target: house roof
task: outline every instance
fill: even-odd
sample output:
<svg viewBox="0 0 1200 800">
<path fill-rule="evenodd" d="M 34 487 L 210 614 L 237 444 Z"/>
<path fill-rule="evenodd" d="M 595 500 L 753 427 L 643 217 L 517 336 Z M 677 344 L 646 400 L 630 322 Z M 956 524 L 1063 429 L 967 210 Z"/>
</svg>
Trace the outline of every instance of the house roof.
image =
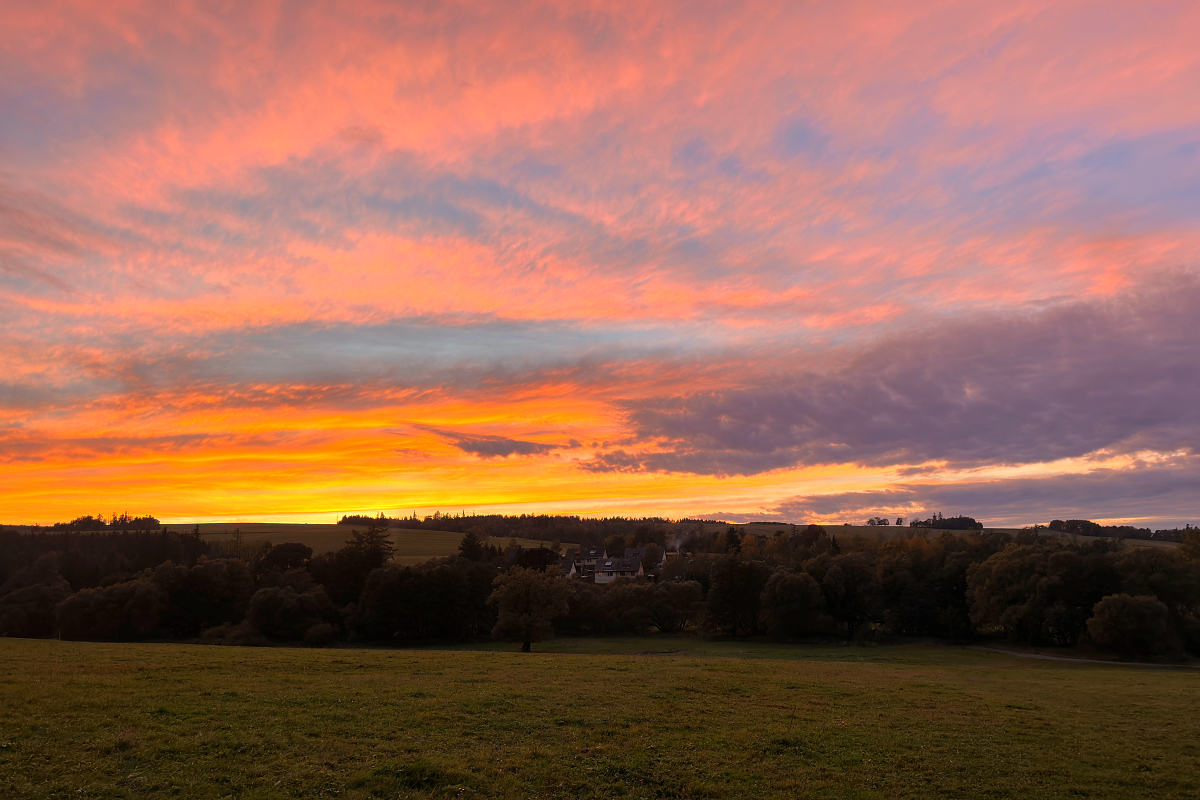
<svg viewBox="0 0 1200 800">
<path fill-rule="evenodd" d="M 631 558 L 613 558 L 599 561 L 596 566 L 596 572 L 629 572 L 634 573 L 638 572 L 641 568 L 640 560 Z"/>
</svg>

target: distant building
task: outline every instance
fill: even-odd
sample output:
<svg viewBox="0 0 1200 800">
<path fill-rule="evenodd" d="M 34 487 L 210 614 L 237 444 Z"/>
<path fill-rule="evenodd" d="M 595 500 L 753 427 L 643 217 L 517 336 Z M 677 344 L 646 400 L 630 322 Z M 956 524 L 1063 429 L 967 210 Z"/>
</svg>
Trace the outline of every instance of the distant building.
<svg viewBox="0 0 1200 800">
<path fill-rule="evenodd" d="M 601 559 L 596 563 L 594 571 L 594 579 L 597 584 L 608 583 L 620 578 L 630 579 L 644 576 L 641 560 L 632 558 L 613 558 L 609 559 Z"/>
<path fill-rule="evenodd" d="M 608 557 L 604 547 L 597 548 L 574 548 L 568 551 L 561 562 L 564 566 L 564 574 L 574 577 L 589 578 L 593 576 L 597 562 Z M 569 569 L 565 566 L 568 562 L 572 565 Z"/>
</svg>

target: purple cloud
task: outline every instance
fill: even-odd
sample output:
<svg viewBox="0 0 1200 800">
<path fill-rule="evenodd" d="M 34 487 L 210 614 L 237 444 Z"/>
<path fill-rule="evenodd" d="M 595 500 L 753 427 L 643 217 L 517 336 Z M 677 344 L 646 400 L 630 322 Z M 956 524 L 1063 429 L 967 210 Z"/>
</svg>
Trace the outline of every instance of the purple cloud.
<svg viewBox="0 0 1200 800">
<path fill-rule="evenodd" d="M 1197 522 L 1196 496 L 1200 496 L 1200 457 L 1179 457 L 1156 465 L 1136 464 L 1126 469 L 1098 469 L 1086 473 L 1001 480 L 986 480 L 939 484 L 898 484 L 885 490 L 796 497 L 765 511 L 762 518 L 800 520 L 813 516 L 843 516 L 848 521 L 906 508 L 910 514 L 927 514 L 936 510 L 949 515 L 968 514 L 992 526 L 1044 523 L 1054 518 L 1110 518 L 1155 520 L 1161 528 Z"/>
<path fill-rule="evenodd" d="M 842 463 L 882 466 L 943 462 L 954 467 L 1045 462 L 1099 452 L 1191 451 L 1200 443 L 1200 337 L 1196 333 L 1195 314 L 1200 305 L 1200 280 L 1181 274 L 1155 284 L 1138 293 L 1109 300 L 1066 303 L 1043 310 L 956 317 L 875 343 L 825 373 L 795 371 L 768 385 L 630 402 L 625 406 L 630 427 L 644 450 L 618 450 L 600 455 L 584 467 L 596 471 L 661 471 L 721 475 L 748 475 L 786 467 Z"/>
<path fill-rule="evenodd" d="M 475 435 L 456 432 L 423 425 L 413 425 L 413 427 L 430 432 L 446 440 L 459 449 L 486 459 L 500 457 L 506 458 L 511 455 L 536 455 L 548 453 L 556 449 L 561 449 L 561 446 L 538 443 L 491 435 Z"/>
</svg>

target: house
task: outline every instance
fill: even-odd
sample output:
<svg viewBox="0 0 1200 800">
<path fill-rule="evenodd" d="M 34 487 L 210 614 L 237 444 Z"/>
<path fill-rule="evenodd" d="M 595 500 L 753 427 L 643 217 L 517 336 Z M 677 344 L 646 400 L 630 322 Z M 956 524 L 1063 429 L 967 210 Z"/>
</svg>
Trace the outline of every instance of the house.
<svg viewBox="0 0 1200 800">
<path fill-rule="evenodd" d="M 574 548 L 568 551 L 562 560 L 563 565 L 569 562 L 573 565 L 574 572 L 564 566 L 564 574 L 585 578 L 589 578 L 593 575 L 597 562 L 608 557 L 604 547 L 597 548 Z"/>
<path fill-rule="evenodd" d="M 646 549 L 645 547 L 625 547 L 624 558 L 628 559 L 632 558 L 644 564 Z M 666 553 L 663 553 L 657 564 L 650 565 L 651 572 L 656 572 L 664 566 L 666 561 Z"/>
<path fill-rule="evenodd" d="M 596 584 L 608 583 L 620 578 L 634 578 L 643 576 L 644 574 L 640 560 L 631 558 L 611 558 L 599 560 L 595 565 L 594 576 Z"/>
<path fill-rule="evenodd" d="M 578 573 L 575 562 L 572 559 L 569 554 L 560 559 L 560 567 L 562 570 L 564 576 L 571 578 L 578 577 Z"/>
</svg>

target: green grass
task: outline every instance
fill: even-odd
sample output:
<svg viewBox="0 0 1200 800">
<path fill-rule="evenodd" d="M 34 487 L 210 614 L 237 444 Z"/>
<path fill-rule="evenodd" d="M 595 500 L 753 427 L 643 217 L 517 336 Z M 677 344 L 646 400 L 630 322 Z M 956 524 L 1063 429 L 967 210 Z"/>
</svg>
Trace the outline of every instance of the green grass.
<svg viewBox="0 0 1200 800">
<path fill-rule="evenodd" d="M 211 541 L 228 540 L 235 529 L 240 530 L 247 542 L 269 541 L 275 544 L 298 542 L 313 548 L 314 556 L 333 551 L 343 547 L 355 529 L 361 530 L 365 526 L 327 524 L 273 523 L 205 523 L 199 525 L 202 538 Z M 390 537 L 396 547 L 395 562 L 403 564 L 414 564 L 436 557 L 446 556 L 456 553 L 463 534 L 449 531 L 390 528 Z M 519 545 L 534 548 L 549 543 L 528 539 L 517 539 Z M 182 525 L 169 525 L 172 530 L 191 530 L 196 526 Z M 489 543 L 504 547 L 509 539 L 491 539 Z"/>
<path fill-rule="evenodd" d="M 445 650 L 366 650 L 241 649 L 178 645 L 119 645 L 0 639 L 0 795 L 8 797 L 184 797 L 194 798 L 375 797 L 714 797 L 1071 797 L 1189 797 L 1200 791 L 1200 682 L 1194 672 L 1034 662 L 999 654 L 936 647 L 834 648 L 664 638 L 656 639 L 557 639 L 524 656 L 511 645 L 490 644 Z"/>
</svg>

